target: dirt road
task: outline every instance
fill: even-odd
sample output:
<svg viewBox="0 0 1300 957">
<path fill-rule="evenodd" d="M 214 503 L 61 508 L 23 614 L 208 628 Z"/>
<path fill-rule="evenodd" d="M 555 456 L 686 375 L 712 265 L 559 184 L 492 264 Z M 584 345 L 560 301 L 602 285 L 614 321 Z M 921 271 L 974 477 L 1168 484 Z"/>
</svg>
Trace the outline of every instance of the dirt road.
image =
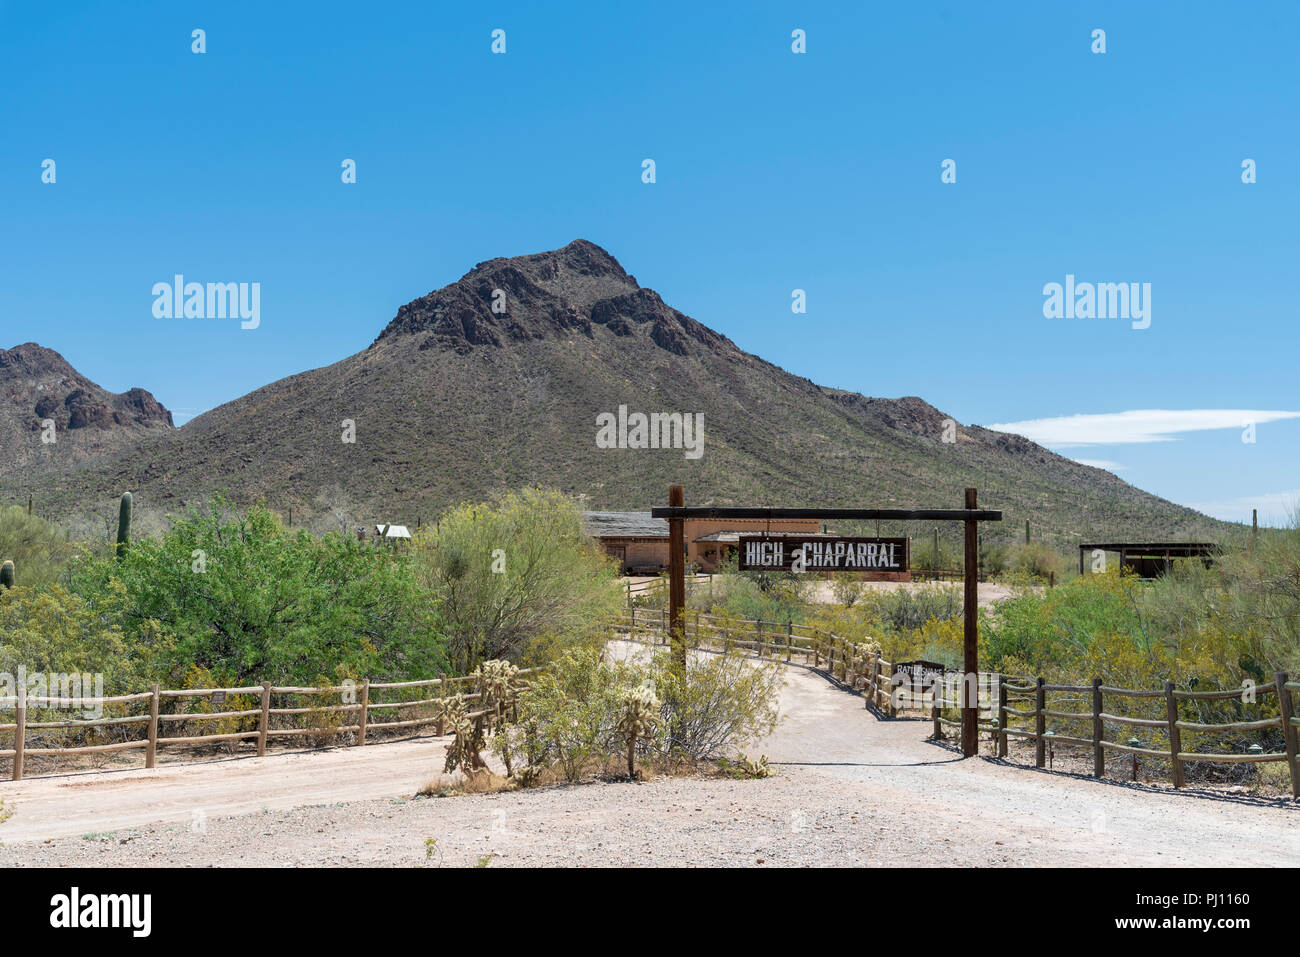
<svg viewBox="0 0 1300 957">
<path fill-rule="evenodd" d="M 778 774 L 767 780 L 660 778 L 643 784 L 609 783 L 489 795 L 409 799 L 440 768 L 445 739 L 426 738 L 354 748 L 250 758 L 136 771 L 87 773 L 0 784 L 0 793 L 15 816 L 0 826 L 0 865 L 283 865 L 425 864 L 556 865 L 843 865 L 950 864 L 1006 866 L 1063 865 L 1294 865 L 1300 861 L 1300 806 L 1204 790 L 1184 792 L 1042 772 L 985 758 L 965 759 L 941 745 L 926 742 L 926 722 L 876 719 L 857 696 L 835 689 L 820 675 L 792 666 L 781 698 L 785 719 L 776 733 L 749 750 L 767 754 Z"/>
</svg>

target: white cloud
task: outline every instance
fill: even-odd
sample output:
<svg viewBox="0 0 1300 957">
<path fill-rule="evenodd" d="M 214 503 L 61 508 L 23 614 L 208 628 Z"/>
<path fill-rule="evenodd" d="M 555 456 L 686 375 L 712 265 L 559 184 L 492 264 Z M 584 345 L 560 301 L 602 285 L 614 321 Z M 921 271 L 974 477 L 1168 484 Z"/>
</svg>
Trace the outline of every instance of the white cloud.
<svg viewBox="0 0 1300 957">
<path fill-rule="evenodd" d="M 1082 458 L 1073 460 L 1077 463 L 1113 472 L 1126 469 L 1128 467 L 1112 461 L 1096 459 L 1087 459 Z"/>
<path fill-rule="evenodd" d="M 1300 488 L 1281 492 L 1191 504 L 1190 507 L 1223 520 L 1250 523 L 1252 509 L 1258 509 L 1260 525 L 1277 526 L 1289 525 L 1293 516 L 1300 512 Z"/>
<path fill-rule="evenodd" d="M 1300 418 L 1300 411 L 1237 410 L 1233 409 L 1203 409 L 1199 410 L 1131 410 L 1117 413 L 1085 414 L 993 424 L 986 427 L 992 430 L 1017 434 L 1050 448 L 1065 448 L 1120 444 L 1134 444 L 1173 441 L 1178 433 L 1229 428 L 1244 429 L 1250 422 L 1257 426 L 1279 420 Z"/>
</svg>

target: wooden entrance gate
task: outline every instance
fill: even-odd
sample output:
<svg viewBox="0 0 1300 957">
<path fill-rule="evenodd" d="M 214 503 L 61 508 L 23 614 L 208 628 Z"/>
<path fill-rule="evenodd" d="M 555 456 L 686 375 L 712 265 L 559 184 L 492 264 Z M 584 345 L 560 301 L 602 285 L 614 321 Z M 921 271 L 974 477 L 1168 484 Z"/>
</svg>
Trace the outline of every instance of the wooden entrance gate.
<svg viewBox="0 0 1300 957">
<path fill-rule="evenodd" d="M 685 507 L 684 486 L 672 485 L 669 489 L 669 506 L 652 508 L 652 517 L 666 519 L 669 525 L 669 617 L 670 639 L 680 667 L 685 670 L 686 648 L 684 617 L 686 547 L 683 522 L 688 519 L 814 519 L 856 521 L 890 520 L 959 521 L 964 524 L 964 595 L 963 618 L 964 672 L 962 706 L 962 751 L 965 756 L 975 756 L 978 746 L 977 678 L 971 681 L 971 676 L 978 676 L 978 523 L 982 521 L 1001 521 L 1001 510 L 982 510 L 977 507 L 977 489 L 966 488 L 964 509 L 905 509 Z M 827 569 L 842 571 L 851 569 L 841 566 Z"/>
</svg>

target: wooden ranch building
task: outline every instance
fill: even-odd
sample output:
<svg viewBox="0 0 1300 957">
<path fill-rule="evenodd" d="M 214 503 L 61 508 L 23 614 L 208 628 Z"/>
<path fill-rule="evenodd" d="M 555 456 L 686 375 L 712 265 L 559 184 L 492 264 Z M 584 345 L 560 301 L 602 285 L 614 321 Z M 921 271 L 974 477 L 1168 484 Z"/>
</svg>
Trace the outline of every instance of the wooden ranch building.
<svg viewBox="0 0 1300 957">
<path fill-rule="evenodd" d="M 585 533 L 598 540 L 604 551 L 618 560 L 623 574 L 635 575 L 656 574 L 667 570 L 669 559 L 669 531 L 667 520 L 652 518 L 650 512 L 621 512 L 589 511 L 582 514 Z M 687 563 L 702 572 L 713 572 L 726 563 L 738 545 L 741 535 L 821 537 L 822 530 L 818 519 L 691 519 L 683 520 Z M 870 580 L 911 580 L 908 573 L 864 572 L 861 577 Z"/>
</svg>

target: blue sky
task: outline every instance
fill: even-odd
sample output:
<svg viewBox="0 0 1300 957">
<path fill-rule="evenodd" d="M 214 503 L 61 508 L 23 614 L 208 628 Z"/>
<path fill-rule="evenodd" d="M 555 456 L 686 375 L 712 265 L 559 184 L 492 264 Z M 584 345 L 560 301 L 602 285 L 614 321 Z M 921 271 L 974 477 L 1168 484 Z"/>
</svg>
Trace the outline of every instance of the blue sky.
<svg viewBox="0 0 1300 957">
<path fill-rule="evenodd" d="M 697 4 L 97 3 L 0 5 L 0 348 L 32 340 L 60 351 L 86 376 L 115 391 L 145 386 L 183 419 L 279 378 L 364 349 L 402 304 L 458 278 L 480 260 L 556 248 L 580 236 L 605 246 L 645 285 L 750 351 L 821 383 L 879 396 L 920 395 L 962 422 L 1013 425 L 1072 457 L 1105 463 L 1135 485 L 1228 518 L 1280 518 L 1300 491 L 1300 419 L 1262 414 L 1295 412 L 1300 190 L 1300 6 L 1294 3 Z M 194 280 L 261 282 L 261 325 L 155 319 L 151 287 L 179 272 Z M 1151 327 L 1138 331 L 1123 319 L 1045 319 L 1043 287 L 1070 274 L 1082 281 L 1151 283 Z M 1253 443 L 1243 436 L 1240 410 L 1258 414 Z M 791 313 L 792 289 L 807 290 L 807 314 Z M 343 159 L 357 161 L 357 183 L 340 183 Z M 1205 411 L 1206 415 L 1154 418 L 1141 410 Z M 506 54 L 491 53 L 491 30 L 506 30 Z M 207 53 L 191 53 L 193 29 L 206 30 Z M 791 53 L 793 29 L 806 30 L 807 53 Z M 656 160 L 657 182 L 641 182 L 642 159 Z M 1105 29 L 1106 53 L 1091 53 L 1093 29 Z M 943 160 L 956 161 L 957 182 L 941 183 Z M 41 183 L 44 159 L 56 160 L 56 183 Z M 1258 182 L 1241 182 L 1244 159 L 1255 160 Z"/>
</svg>

